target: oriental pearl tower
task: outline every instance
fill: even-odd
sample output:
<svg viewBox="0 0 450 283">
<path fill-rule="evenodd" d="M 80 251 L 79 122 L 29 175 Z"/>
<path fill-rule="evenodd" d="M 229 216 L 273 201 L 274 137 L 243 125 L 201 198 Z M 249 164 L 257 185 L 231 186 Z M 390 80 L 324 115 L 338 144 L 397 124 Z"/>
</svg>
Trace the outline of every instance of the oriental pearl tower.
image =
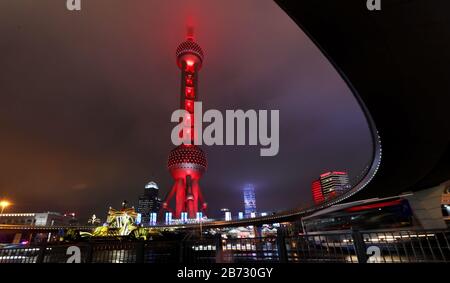
<svg viewBox="0 0 450 283">
<path fill-rule="evenodd" d="M 173 186 L 162 204 L 162 211 L 169 211 L 173 213 L 174 217 L 179 219 L 182 212 L 187 212 L 188 218 L 195 218 L 200 211 L 205 213 L 207 206 L 202 194 L 199 184 L 200 179 L 207 167 L 207 162 L 205 154 L 199 146 L 195 145 L 195 140 L 198 139 L 194 125 L 194 102 L 198 100 L 198 73 L 202 66 L 204 55 L 202 48 L 194 41 L 192 29 L 188 30 L 187 38 L 184 42 L 180 43 L 176 50 L 176 59 L 177 65 L 181 71 L 181 85 L 180 108 L 186 110 L 186 116 L 182 121 L 190 121 L 187 126 L 184 126 L 180 132 L 180 138 L 184 134 L 191 138 L 191 144 L 182 144 L 171 150 L 168 159 L 168 168 L 174 181 Z M 175 212 L 169 206 L 170 202 L 175 195 Z"/>
</svg>

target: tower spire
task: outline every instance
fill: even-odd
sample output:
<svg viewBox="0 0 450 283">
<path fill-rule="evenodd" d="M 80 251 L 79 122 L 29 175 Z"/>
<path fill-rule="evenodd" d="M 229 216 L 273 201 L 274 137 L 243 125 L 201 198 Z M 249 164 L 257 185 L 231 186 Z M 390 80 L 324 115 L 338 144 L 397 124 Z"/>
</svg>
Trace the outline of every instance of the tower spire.
<svg viewBox="0 0 450 283">
<path fill-rule="evenodd" d="M 194 27 L 190 25 L 188 25 L 187 28 L 187 40 L 192 41 L 194 41 Z"/>
</svg>

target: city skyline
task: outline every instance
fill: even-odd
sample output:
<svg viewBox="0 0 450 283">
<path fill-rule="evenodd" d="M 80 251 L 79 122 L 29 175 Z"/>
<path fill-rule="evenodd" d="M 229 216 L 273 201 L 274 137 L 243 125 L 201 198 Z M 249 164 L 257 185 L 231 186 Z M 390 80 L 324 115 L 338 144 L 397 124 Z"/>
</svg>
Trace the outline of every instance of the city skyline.
<svg viewBox="0 0 450 283">
<path fill-rule="evenodd" d="M 363 0 L 359 1 L 219 0 L 59 0 L 0 1 L 0 158 L 0 264 L 13 275 L 37 274 L 24 272 L 32 263 L 45 270 L 45 263 L 103 264 L 107 270 L 93 273 L 116 278 L 133 274 L 104 264 L 137 264 L 149 266 L 151 277 L 167 280 L 216 280 L 297 278 L 303 265 L 335 265 L 337 269 L 326 275 L 349 274 L 342 268 L 380 270 L 379 274 L 393 273 L 389 263 L 395 263 L 395 275 L 406 278 L 421 272 L 419 265 L 450 263 L 450 138 L 446 94 L 450 93 L 449 18 L 450 2 Z M 317 270 L 307 268 L 311 274 L 322 274 Z"/>
<path fill-rule="evenodd" d="M 0 166 L 4 174 L 0 181 L 0 195 L 14 201 L 9 211 L 75 211 L 84 218 L 94 214 L 103 215 L 109 206 L 117 207 L 124 198 L 132 202 L 149 180 L 159 183 L 162 196 L 170 189 L 172 180 L 166 169 L 167 153 L 170 149 L 170 114 L 178 103 L 179 83 L 173 51 L 185 33 L 186 23 L 195 25 L 198 41 L 207 52 L 208 63 L 202 71 L 200 91 L 207 99 L 203 102 L 206 109 L 280 109 L 280 154 L 272 158 L 261 158 L 256 147 L 206 147 L 210 168 L 201 183 L 210 208 L 228 207 L 233 211 L 241 210 L 241 189 L 248 182 L 258 187 L 258 207 L 262 210 L 288 209 L 297 205 L 312 203 L 310 184 L 312 178 L 327 170 L 344 170 L 356 176 L 370 160 L 371 140 L 362 112 L 347 86 L 324 56 L 284 13 L 272 1 L 261 2 L 257 11 L 251 3 L 243 3 L 239 11 L 224 3 L 189 3 L 131 2 L 126 5 L 134 15 L 119 13 L 125 4 L 120 1 L 111 1 L 110 10 L 105 12 L 102 5 L 85 3 L 90 12 L 74 19 L 50 1 L 43 1 L 29 17 L 17 17 L 24 8 L 22 3 L 0 4 L 6 22 L 0 29 L 7 40 L 1 51 L 5 68 L 0 72 L 5 81 L 0 87 L 3 98 L 0 115 L 3 126 L 0 132 L 2 160 Z M 80 30 L 75 25 L 90 25 L 89 29 Z M 151 9 L 156 12 L 150 17 L 143 11 Z M 265 20 L 269 14 L 272 20 L 270 24 Z"/>
</svg>

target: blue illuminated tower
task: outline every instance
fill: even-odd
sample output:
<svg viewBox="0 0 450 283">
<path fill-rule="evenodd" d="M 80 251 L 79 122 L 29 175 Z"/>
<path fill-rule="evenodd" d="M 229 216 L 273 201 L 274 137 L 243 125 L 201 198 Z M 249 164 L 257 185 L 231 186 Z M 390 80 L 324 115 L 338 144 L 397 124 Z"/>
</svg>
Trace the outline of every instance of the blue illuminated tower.
<svg viewBox="0 0 450 283">
<path fill-rule="evenodd" d="M 247 217 L 251 217 L 252 213 L 255 213 L 256 215 L 256 204 L 255 189 L 253 185 L 251 184 L 247 184 L 244 188 L 243 192 L 244 194 L 244 202 L 245 216 Z"/>
</svg>

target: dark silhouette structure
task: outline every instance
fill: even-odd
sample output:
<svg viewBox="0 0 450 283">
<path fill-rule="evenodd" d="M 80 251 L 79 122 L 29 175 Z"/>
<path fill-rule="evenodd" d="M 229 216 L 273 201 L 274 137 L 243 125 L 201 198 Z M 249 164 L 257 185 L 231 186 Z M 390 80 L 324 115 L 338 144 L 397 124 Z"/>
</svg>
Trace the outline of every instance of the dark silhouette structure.
<svg viewBox="0 0 450 283">
<path fill-rule="evenodd" d="M 355 197 L 360 198 L 391 195 L 407 191 L 414 191 L 434 186 L 450 178 L 450 150 L 449 146 L 450 134 L 449 98 L 450 88 L 450 19 L 448 15 L 450 8 L 450 2 L 443 0 L 430 1 L 422 0 L 396 0 L 382 1 L 382 11 L 369 11 L 366 6 L 366 1 L 358 0 L 339 1 L 335 0 L 300 0 L 296 1 L 276 0 L 276 2 L 299 26 L 313 41 L 330 61 L 350 87 L 365 113 L 374 140 L 372 165 L 368 169 L 365 177 L 344 197 L 338 199 L 334 202 L 347 198 L 361 190 Z"/>
</svg>

